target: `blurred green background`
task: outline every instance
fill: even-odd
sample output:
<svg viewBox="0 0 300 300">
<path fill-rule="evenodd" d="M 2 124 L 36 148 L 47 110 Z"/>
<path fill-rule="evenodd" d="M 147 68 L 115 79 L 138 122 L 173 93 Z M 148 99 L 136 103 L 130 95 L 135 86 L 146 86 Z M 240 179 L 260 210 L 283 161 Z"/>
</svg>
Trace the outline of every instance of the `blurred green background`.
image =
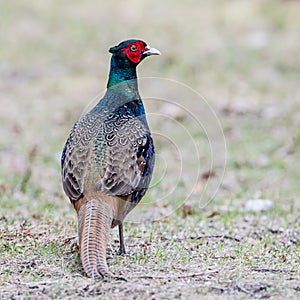
<svg viewBox="0 0 300 300">
<path fill-rule="evenodd" d="M 175 80 L 190 87 L 202 95 L 216 113 L 223 130 L 227 146 L 226 172 L 223 179 L 221 163 L 209 175 L 210 160 L 206 147 L 201 155 L 200 177 L 192 188 L 187 184 L 193 171 L 193 165 L 186 167 L 183 180 L 176 186 L 174 203 L 155 201 L 171 188 L 176 179 L 178 166 L 169 144 L 157 138 L 157 153 L 164 153 L 164 158 L 170 157 L 169 170 L 164 179 L 151 190 L 146 201 L 154 205 L 146 206 L 147 219 L 164 216 L 165 209 L 176 210 L 164 231 L 184 230 L 178 225 L 178 218 L 191 214 L 189 221 L 192 229 L 203 220 L 209 223 L 210 217 L 217 216 L 218 228 L 231 230 L 245 212 L 245 204 L 250 199 L 271 199 L 274 205 L 272 212 L 262 221 L 263 226 L 275 224 L 279 215 L 284 219 L 285 229 L 292 227 L 296 236 L 299 231 L 300 104 L 300 57 L 299 53 L 300 37 L 300 2 L 267 0 L 247 1 L 196 0 L 176 1 L 131 0 L 127 1 L 50 1 L 12 0 L 0 2 L 0 120 L 0 216 L 3 222 L 2 231 L 13 232 L 25 218 L 27 223 L 57 228 L 51 234 L 75 235 L 77 217 L 62 192 L 60 180 L 60 154 L 71 127 L 94 98 L 103 94 L 107 80 L 110 56 L 108 48 L 128 38 L 140 38 L 162 52 L 162 56 L 144 60 L 138 71 L 140 77 L 160 77 Z M 200 143 L 204 136 L 195 132 L 188 116 L 179 111 L 170 111 L 162 105 L 155 106 L 145 103 L 147 111 L 157 111 L 172 117 L 191 131 L 195 140 Z M 199 207 L 199 200 L 206 183 L 208 199 L 222 177 L 222 182 L 212 202 L 204 208 Z M 205 114 L 197 103 L 189 102 L 189 108 L 200 120 Z M 149 118 L 152 130 L 159 133 L 166 129 L 161 122 L 155 123 Z M 182 209 L 182 198 L 191 188 L 195 191 Z M 176 91 L 161 88 L 160 92 L 171 100 Z M 193 163 L 195 153 L 186 151 Z M 159 178 L 160 164 L 157 165 L 155 178 Z M 144 209 L 142 204 L 133 214 L 138 214 Z M 5 265 L 14 259 L 7 254 Z M 68 222 L 68 228 L 59 227 Z M 183 139 L 181 149 L 185 152 Z M 242 269 L 241 274 L 246 274 L 247 270 Z M 141 95 L 145 89 L 141 85 Z M 135 238 L 134 232 L 130 237 Z"/>
<path fill-rule="evenodd" d="M 295 203 L 299 192 L 298 184 L 300 103 L 299 78 L 300 65 L 299 46 L 299 1 L 287 1 L 166 1 L 162 3 L 151 1 L 111 1 L 104 3 L 93 1 L 45 1 L 1 1 L 1 47 L 0 52 L 1 100 L 0 181 L 5 185 L 2 189 L 14 190 L 16 185 L 25 185 L 54 203 L 61 203 L 61 192 L 58 163 L 61 149 L 72 125 L 93 98 L 104 91 L 108 72 L 110 55 L 107 51 L 109 47 L 127 38 L 140 38 L 162 51 L 163 56 L 145 61 L 139 69 L 139 77 L 150 76 L 172 79 L 189 86 L 201 94 L 216 112 L 224 130 L 228 149 L 228 158 L 224 184 L 232 192 L 224 196 L 234 198 L 238 196 L 251 197 L 256 193 L 269 197 L 276 197 L 285 203 Z M 158 132 L 162 128 L 152 128 Z"/>
</svg>

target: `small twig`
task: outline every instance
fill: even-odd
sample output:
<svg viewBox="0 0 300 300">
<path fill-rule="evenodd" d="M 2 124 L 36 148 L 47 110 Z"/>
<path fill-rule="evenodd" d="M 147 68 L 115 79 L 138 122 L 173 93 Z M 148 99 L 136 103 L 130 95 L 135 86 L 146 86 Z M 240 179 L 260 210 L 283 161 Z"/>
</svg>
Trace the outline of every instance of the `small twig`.
<svg viewBox="0 0 300 300">
<path fill-rule="evenodd" d="M 217 238 L 221 238 L 233 240 L 239 242 L 242 240 L 235 237 L 227 235 L 204 235 L 202 236 L 195 237 L 191 237 L 189 238 L 198 240 L 203 239 Z"/>
<path fill-rule="evenodd" d="M 29 282 L 23 282 L 22 285 L 25 285 L 31 287 L 38 287 L 40 285 L 47 285 L 59 282 L 61 280 L 55 280 L 51 281 L 49 280 L 50 281 L 45 281 Z"/>
<path fill-rule="evenodd" d="M 68 237 L 63 240 L 63 245 L 65 245 L 69 243 L 73 240 L 74 240 L 79 236 L 75 235 L 74 236 Z"/>
<path fill-rule="evenodd" d="M 33 225 L 35 226 L 31 226 L 31 227 L 26 229 L 22 229 L 22 232 L 20 232 L 24 235 L 23 236 L 27 237 L 28 235 L 30 236 L 35 236 L 35 234 L 32 235 L 31 232 L 31 231 L 37 227 L 37 225 Z"/>
<path fill-rule="evenodd" d="M 252 293 L 248 290 L 241 286 L 237 284 L 235 286 L 237 290 L 245 293 L 246 294 L 251 294 L 252 296 Z"/>
<path fill-rule="evenodd" d="M 197 277 L 201 276 L 215 274 L 219 272 L 216 270 L 214 271 L 202 272 L 189 274 L 183 275 L 172 276 L 154 275 L 140 275 L 129 277 L 132 278 L 149 279 L 177 279 L 190 278 Z"/>
<path fill-rule="evenodd" d="M 292 273 L 296 272 L 294 270 L 278 269 L 261 268 L 260 268 L 255 267 L 251 269 L 252 271 L 261 272 L 279 273 Z"/>
</svg>

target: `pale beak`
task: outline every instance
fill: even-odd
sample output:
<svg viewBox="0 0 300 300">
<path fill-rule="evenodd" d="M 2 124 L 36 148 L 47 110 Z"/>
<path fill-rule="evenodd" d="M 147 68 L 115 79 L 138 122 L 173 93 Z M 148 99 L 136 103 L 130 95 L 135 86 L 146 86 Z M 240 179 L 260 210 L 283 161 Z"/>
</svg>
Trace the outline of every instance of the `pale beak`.
<svg viewBox="0 0 300 300">
<path fill-rule="evenodd" d="M 158 50 L 154 48 L 151 48 L 151 47 L 147 45 L 145 48 L 147 50 L 142 53 L 144 56 L 157 55 L 161 55 L 161 52 Z"/>
</svg>

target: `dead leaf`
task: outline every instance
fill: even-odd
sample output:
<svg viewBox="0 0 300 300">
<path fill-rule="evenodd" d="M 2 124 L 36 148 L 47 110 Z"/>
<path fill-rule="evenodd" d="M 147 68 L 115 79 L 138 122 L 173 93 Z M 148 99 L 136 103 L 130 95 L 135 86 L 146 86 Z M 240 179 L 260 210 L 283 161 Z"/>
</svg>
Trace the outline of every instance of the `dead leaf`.
<svg viewBox="0 0 300 300">
<path fill-rule="evenodd" d="M 206 172 L 202 173 L 201 177 L 202 179 L 207 180 L 211 177 L 215 177 L 216 174 L 215 173 L 213 170 L 207 170 L 209 171 L 204 171 Z"/>
<path fill-rule="evenodd" d="M 0 185 L 0 194 L 6 194 L 11 192 L 11 188 L 8 184 L 2 183 Z"/>
<path fill-rule="evenodd" d="M 192 214 L 192 209 L 190 205 L 183 204 L 181 207 L 181 211 L 182 211 L 184 219 L 186 216 L 187 218 L 187 216 Z"/>
<path fill-rule="evenodd" d="M 219 215 L 221 214 L 217 211 L 211 211 L 207 216 L 207 218 L 212 218 Z"/>
</svg>

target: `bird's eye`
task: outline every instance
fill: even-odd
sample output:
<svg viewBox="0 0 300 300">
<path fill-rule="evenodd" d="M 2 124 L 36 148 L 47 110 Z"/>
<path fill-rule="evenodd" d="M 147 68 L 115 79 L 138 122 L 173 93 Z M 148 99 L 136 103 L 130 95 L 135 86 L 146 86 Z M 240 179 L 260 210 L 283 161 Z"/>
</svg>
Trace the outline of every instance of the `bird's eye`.
<svg viewBox="0 0 300 300">
<path fill-rule="evenodd" d="M 131 51 L 136 51 L 137 50 L 137 46 L 136 45 L 132 45 L 130 48 Z"/>
</svg>

